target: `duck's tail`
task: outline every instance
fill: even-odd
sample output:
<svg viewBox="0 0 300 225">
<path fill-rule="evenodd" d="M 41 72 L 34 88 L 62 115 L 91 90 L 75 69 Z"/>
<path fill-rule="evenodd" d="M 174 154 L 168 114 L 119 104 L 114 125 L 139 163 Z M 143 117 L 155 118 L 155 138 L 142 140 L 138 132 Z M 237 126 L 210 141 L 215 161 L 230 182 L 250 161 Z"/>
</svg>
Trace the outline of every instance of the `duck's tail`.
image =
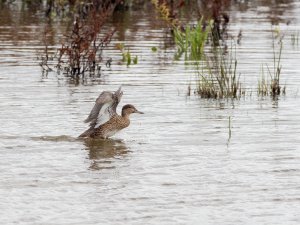
<svg viewBox="0 0 300 225">
<path fill-rule="evenodd" d="M 93 132 L 94 128 L 92 127 L 90 127 L 90 128 L 81 134 L 78 138 L 83 138 L 90 137 L 90 136 Z"/>
</svg>

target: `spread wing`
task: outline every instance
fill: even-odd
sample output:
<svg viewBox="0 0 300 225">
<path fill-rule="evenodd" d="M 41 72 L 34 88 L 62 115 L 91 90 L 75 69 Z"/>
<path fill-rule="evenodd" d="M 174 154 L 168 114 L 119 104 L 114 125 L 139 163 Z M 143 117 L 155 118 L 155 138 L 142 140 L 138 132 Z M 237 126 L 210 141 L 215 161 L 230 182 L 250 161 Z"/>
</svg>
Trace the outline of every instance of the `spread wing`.
<svg viewBox="0 0 300 225">
<path fill-rule="evenodd" d="M 123 92 L 121 90 L 121 85 L 118 90 L 115 92 L 113 96 L 114 100 L 112 105 L 109 109 L 109 110 L 111 114 L 112 115 L 116 114 L 116 109 L 120 101 L 123 94 Z"/>
<path fill-rule="evenodd" d="M 121 91 L 121 87 L 115 92 L 103 91 L 96 100 L 95 104 L 89 115 L 85 121 L 83 121 L 87 123 L 90 122 L 90 127 L 92 128 L 96 128 L 100 126 L 110 120 L 111 117 L 115 114 L 116 114 L 116 109 L 118 104 L 121 99 L 123 92 Z"/>
</svg>

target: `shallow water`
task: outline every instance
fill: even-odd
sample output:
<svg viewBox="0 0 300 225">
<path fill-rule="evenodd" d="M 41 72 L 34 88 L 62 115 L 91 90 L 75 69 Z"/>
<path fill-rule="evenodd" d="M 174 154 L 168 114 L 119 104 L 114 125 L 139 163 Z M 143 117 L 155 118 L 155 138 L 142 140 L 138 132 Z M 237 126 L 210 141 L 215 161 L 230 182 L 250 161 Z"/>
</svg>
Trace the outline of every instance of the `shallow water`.
<svg viewBox="0 0 300 225">
<path fill-rule="evenodd" d="M 173 61 L 175 49 L 171 37 L 151 10 L 147 11 L 133 10 L 124 15 L 124 23 L 120 23 L 120 15 L 110 22 L 115 26 L 122 26 L 126 33 L 117 32 L 111 46 L 122 41 L 139 60 L 138 65 L 120 65 L 121 54 L 113 47 L 106 53 L 114 59 L 112 69 L 106 68 L 100 78 L 88 78 L 82 85 L 54 73 L 43 76 L 36 60 L 36 51 L 41 48 L 41 37 L 36 34 L 42 31 L 43 23 L 39 22 L 40 14 L 25 13 L 9 15 L 0 13 L 0 120 L 1 124 L 0 131 L 0 216 L 2 224 L 213 224 L 300 224 L 300 158 L 299 117 L 300 113 L 298 89 L 300 83 L 299 46 L 291 44 L 289 36 L 293 31 L 299 31 L 300 5 L 297 1 L 288 1 L 284 4 L 276 3 L 271 8 L 259 1 L 245 2 L 228 8 L 232 20 L 229 26 L 229 33 L 236 36 L 241 28 L 243 32 L 241 44 L 237 46 L 238 68 L 247 91 L 246 97 L 239 100 L 205 100 L 193 95 L 187 96 L 187 88 L 190 83 L 194 84 L 195 69 L 181 61 Z M 86 129 L 85 119 L 92 107 L 95 99 L 102 90 L 115 90 L 122 84 L 124 93 L 120 106 L 131 102 L 145 115 L 133 115 L 130 127 L 108 141 L 79 141 L 76 137 Z M 284 40 L 282 79 L 286 82 L 287 94 L 276 100 L 269 98 L 257 98 L 255 89 L 262 63 L 272 63 L 271 23 L 274 19 L 280 22 L 280 29 L 287 34 Z M 158 48 L 158 53 L 150 51 L 153 46 Z"/>
</svg>

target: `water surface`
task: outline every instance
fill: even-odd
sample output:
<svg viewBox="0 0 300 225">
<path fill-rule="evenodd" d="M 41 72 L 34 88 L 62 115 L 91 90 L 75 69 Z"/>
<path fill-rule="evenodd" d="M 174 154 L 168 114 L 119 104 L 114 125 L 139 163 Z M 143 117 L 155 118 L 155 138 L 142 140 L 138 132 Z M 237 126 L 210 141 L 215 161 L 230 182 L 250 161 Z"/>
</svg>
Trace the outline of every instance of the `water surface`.
<svg viewBox="0 0 300 225">
<path fill-rule="evenodd" d="M 287 1 L 270 6 L 264 1 L 243 2 L 228 7 L 231 20 L 228 31 L 235 38 L 242 28 L 242 43 L 237 46 L 238 68 L 247 91 L 246 97 L 239 100 L 205 100 L 193 95 L 187 96 L 188 84 L 194 88 L 195 68 L 180 61 L 174 61 L 175 48 L 170 34 L 152 10 L 131 10 L 123 15 L 118 14 L 109 24 L 119 28 L 106 54 L 113 58 L 112 68 L 105 68 L 101 77 L 89 78 L 78 83 L 54 73 L 43 76 L 36 60 L 36 51 L 42 48 L 40 35 L 44 26 L 40 12 L 1 11 L 0 22 L 0 122 L 0 181 L 0 217 L 3 224 L 216 224 L 300 224 L 300 159 L 299 118 L 300 112 L 298 91 L 299 83 L 299 46 L 290 44 L 289 34 L 299 30 L 300 4 L 296 1 Z M 104 90 L 115 90 L 122 84 L 124 93 L 120 106 L 131 102 L 145 115 L 133 115 L 130 127 L 108 141 L 83 141 L 75 138 L 87 128 L 83 121 L 93 106 L 95 98 Z M 286 34 L 284 41 L 282 77 L 287 87 L 287 94 L 275 100 L 269 97 L 261 98 L 256 96 L 256 87 L 262 63 L 272 63 L 272 53 L 271 24 L 275 21 Z M 120 52 L 114 48 L 114 44 L 122 42 L 133 54 L 138 56 L 138 64 L 127 66 L 119 63 L 121 59 Z M 53 46 L 66 24 L 57 22 Z M 152 52 L 150 47 L 158 47 L 158 52 Z"/>
</svg>

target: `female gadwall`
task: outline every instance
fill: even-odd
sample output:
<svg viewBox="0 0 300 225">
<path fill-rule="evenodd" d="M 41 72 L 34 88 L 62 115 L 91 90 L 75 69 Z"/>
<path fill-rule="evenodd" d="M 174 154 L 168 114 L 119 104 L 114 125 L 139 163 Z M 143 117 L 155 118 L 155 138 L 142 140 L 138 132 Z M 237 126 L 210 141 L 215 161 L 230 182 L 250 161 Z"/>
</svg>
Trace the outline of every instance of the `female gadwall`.
<svg viewBox="0 0 300 225">
<path fill-rule="evenodd" d="M 84 122 L 90 122 L 90 128 L 80 135 L 79 137 L 84 138 L 86 137 L 95 138 L 107 139 L 108 137 L 112 136 L 119 131 L 129 126 L 130 122 L 129 117 L 131 113 L 138 113 L 143 114 L 143 112 L 138 111 L 133 105 L 129 104 L 123 106 L 122 110 L 122 114 L 121 116 L 116 113 L 117 106 L 120 101 L 123 94 L 121 87 L 115 92 L 103 91 L 96 100 L 95 104 L 88 117 Z"/>
</svg>

